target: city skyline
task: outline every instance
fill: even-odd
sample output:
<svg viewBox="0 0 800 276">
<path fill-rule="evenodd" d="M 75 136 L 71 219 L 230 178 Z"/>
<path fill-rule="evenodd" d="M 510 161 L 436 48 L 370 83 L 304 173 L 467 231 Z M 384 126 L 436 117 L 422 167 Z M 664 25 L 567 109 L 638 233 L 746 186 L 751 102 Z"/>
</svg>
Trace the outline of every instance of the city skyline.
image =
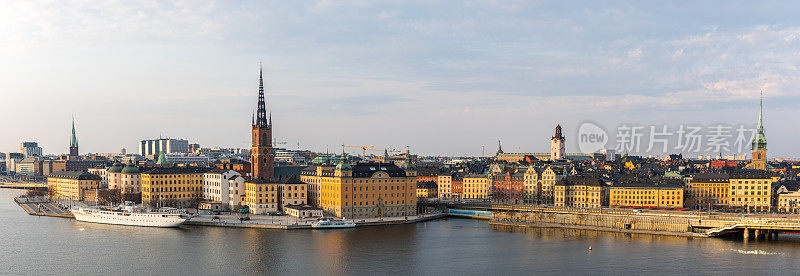
<svg viewBox="0 0 800 276">
<path fill-rule="evenodd" d="M 0 152 L 15 152 L 21 141 L 37 141 L 47 154 L 69 154 L 71 114 L 75 114 L 75 125 L 82 152 L 117 152 L 123 147 L 133 152 L 138 141 L 160 136 L 185 139 L 206 146 L 249 148 L 249 125 L 257 93 L 258 61 L 263 60 L 267 103 L 275 121 L 274 137 L 295 149 L 298 140 L 302 149 L 337 152 L 340 144 L 409 147 L 413 152 L 428 155 L 480 155 L 482 145 L 487 155 L 495 151 L 496 139 L 502 139 L 506 152 L 547 152 L 554 126 L 563 125 L 567 152 L 576 152 L 576 130 L 581 123 L 590 119 L 611 128 L 624 123 L 637 124 L 719 123 L 756 125 L 759 90 L 765 91 L 765 128 L 770 141 L 770 157 L 797 157 L 800 153 L 791 146 L 798 131 L 791 128 L 792 104 L 797 102 L 797 37 L 800 33 L 800 22 L 783 3 L 718 5 L 706 2 L 702 7 L 626 5 L 576 7 L 561 3 L 493 5 L 476 4 L 459 7 L 452 13 L 444 3 L 421 3 L 401 7 L 390 4 L 330 3 L 324 1 L 306 5 L 273 2 L 262 6 L 229 2 L 205 5 L 107 3 L 102 9 L 62 2 L 52 7 L 33 2 L 15 3 L 3 10 L 0 33 L 9 39 L 0 43 L 0 54 L 7 63 L 0 67 L 2 98 L 8 101 L 0 113 L 10 134 L 0 136 Z"/>
</svg>

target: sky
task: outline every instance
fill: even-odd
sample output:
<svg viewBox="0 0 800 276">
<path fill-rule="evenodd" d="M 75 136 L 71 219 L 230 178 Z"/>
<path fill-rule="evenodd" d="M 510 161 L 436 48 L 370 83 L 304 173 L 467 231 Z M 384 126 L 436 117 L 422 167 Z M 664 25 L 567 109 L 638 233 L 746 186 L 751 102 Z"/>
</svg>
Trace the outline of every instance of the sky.
<svg viewBox="0 0 800 276">
<path fill-rule="evenodd" d="M 564 126 L 567 152 L 575 152 L 578 126 L 587 120 L 612 130 L 623 124 L 660 125 L 756 124 L 760 91 L 764 91 L 765 127 L 771 156 L 798 157 L 795 104 L 800 103 L 800 16 L 800 6 L 787 1 L 463 1 L 0 1 L 0 148 L 0 152 L 18 151 L 20 141 L 38 141 L 46 153 L 68 153 L 71 119 L 74 115 L 81 152 L 137 152 L 137 141 L 160 137 L 185 138 L 204 147 L 249 147 L 250 122 L 257 98 L 259 61 L 263 61 L 264 80 L 274 124 L 274 136 L 281 147 L 339 151 L 341 144 L 402 149 L 407 145 L 418 154 L 468 156 L 494 153 L 499 138 L 506 152 L 548 152 L 556 123 Z"/>
</svg>

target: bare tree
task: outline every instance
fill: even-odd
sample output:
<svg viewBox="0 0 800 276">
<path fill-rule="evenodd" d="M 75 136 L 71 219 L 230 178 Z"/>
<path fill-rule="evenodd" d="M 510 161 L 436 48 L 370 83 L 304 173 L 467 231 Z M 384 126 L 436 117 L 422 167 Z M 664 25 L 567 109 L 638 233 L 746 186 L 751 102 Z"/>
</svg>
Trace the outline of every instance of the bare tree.
<svg viewBox="0 0 800 276">
<path fill-rule="evenodd" d="M 26 196 L 29 198 L 42 197 L 44 197 L 48 195 L 48 191 L 44 189 L 31 189 L 26 192 Z"/>
<path fill-rule="evenodd" d="M 120 203 L 120 202 L 122 198 L 121 193 L 119 189 L 107 189 L 105 190 L 98 190 L 98 198 L 100 202 L 104 204 L 111 205 Z"/>
<path fill-rule="evenodd" d="M 192 208 L 197 209 L 203 200 L 202 194 L 198 193 L 194 193 L 190 199 L 189 200 L 189 207 Z"/>
<path fill-rule="evenodd" d="M 122 196 L 123 200 L 132 202 L 136 204 L 138 204 L 142 203 L 142 194 L 140 193 L 123 193 Z"/>
</svg>

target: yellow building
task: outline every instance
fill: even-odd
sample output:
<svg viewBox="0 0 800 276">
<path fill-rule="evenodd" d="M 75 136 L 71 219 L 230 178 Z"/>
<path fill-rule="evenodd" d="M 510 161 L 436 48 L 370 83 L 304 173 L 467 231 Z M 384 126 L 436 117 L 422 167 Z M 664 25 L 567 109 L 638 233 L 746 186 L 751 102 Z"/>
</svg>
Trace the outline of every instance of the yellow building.
<svg viewBox="0 0 800 276">
<path fill-rule="evenodd" d="M 441 200 L 451 199 L 453 196 L 453 174 L 443 174 L 438 176 L 437 181 L 437 197 Z"/>
<path fill-rule="evenodd" d="M 48 177 L 48 187 L 51 197 L 62 199 L 81 200 L 95 201 L 95 198 L 84 198 L 84 195 L 87 190 L 95 190 L 100 189 L 101 177 L 87 172 L 77 171 L 58 171 L 51 173 Z"/>
<path fill-rule="evenodd" d="M 432 181 L 424 181 L 422 182 L 418 182 L 417 185 L 417 193 L 416 193 L 418 198 L 437 198 L 437 196 L 438 186 L 436 182 Z"/>
<path fill-rule="evenodd" d="M 554 204 L 555 200 L 555 184 L 566 176 L 561 170 L 557 170 L 550 166 L 549 166 L 539 173 L 538 178 L 533 178 L 533 172 L 530 173 L 531 179 L 530 181 L 536 181 L 537 185 L 538 192 L 539 204 Z"/>
<path fill-rule="evenodd" d="M 197 167 L 157 167 L 141 173 L 142 199 L 143 204 L 154 206 L 183 207 L 188 207 L 192 201 L 200 201 L 202 197 L 203 180 L 204 174 L 210 169 Z"/>
<path fill-rule="evenodd" d="M 278 183 L 276 183 L 262 179 L 256 179 L 245 182 L 245 203 L 244 203 L 252 214 L 264 214 L 268 212 L 274 212 L 278 210 L 279 201 L 278 196 L 280 188 Z"/>
<path fill-rule="evenodd" d="M 606 184 L 595 178 L 570 176 L 560 180 L 555 184 L 554 201 L 554 206 L 570 207 L 593 208 L 599 208 L 608 204 L 608 192 Z"/>
<path fill-rule="evenodd" d="M 626 183 L 619 184 L 609 187 L 610 192 L 609 199 L 609 207 L 615 207 L 652 208 L 683 208 L 683 200 L 684 189 L 682 185 L 671 183 Z"/>
<path fill-rule="evenodd" d="M 334 172 L 335 166 L 311 166 L 306 168 L 301 172 L 300 179 L 302 182 L 307 183 L 307 201 L 310 206 L 320 206 L 319 202 L 320 196 L 319 192 L 321 183 L 332 183 L 334 178 Z"/>
<path fill-rule="evenodd" d="M 326 212 L 338 217 L 355 218 L 383 217 L 416 215 L 416 184 L 416 177 L 413 164 L 403 165 L 405 170 L 391 163 L 360 162 L 354 165 L 342 161 L 333 170 L 321 169 L 314 167 L 305 168 L 300 179 L 307 183 L 316 183 L 319 198 L 314 200 Z"/>
<path fill-rule="evenodd" d="M 729 205 L 729 195 L 730 179 L 728 173 L 702 173 L 694 175 L 687 185 L 686 190 L 691 197 L 693 202 L 689 204 L 706 206 L 711 205 Z"/>
<path fill-rule="evenodd" d="M 772 184 L 773 180 L 769 171 L 754 169 L 745 169 L 730 172 L 730 206 L 736 209 L 751 211 L 770 211 L 772 206 Z"/>
<path fill-rule="evenodd" d="M 488 176 L 484 174 L 470 174 L 463 177 L 463 200 L 489 200 L 489 191 L 491 190 L 491 186 L 490 181 Z"/>
<path fill-rule="evenodd" d="M 782 193 L 778 195 L 777 203 L 777 207 L 779 212 L 790 213 L 798 213 L 800 210 L 800 191 L 791 191 L 793 192 Z"/>
<path fill-rule="evenodd" d="M 531 165 L 527 169 L 524 174 L 524 179 L 523 184 L 525 192 L 525 203 L 534 204 L 539 204 L 544 202 L 543 189 L 543 182 L 541 178 L 543 170 L 535 167 Z M 550 193 L 552 194 L 552 189 L 550 189 Z"/>
<path fill-rule="evenodd" d="M 307 195 L 308 193 L 307 188 L 307 184 L 301 181 L 297 177 L 293 176 L 281 181 L 279 185 L 280 193 L 280 203 L 281 209 L 288 205 L 296 206 L 301 205 L 307 205 Z"/>
</svg>

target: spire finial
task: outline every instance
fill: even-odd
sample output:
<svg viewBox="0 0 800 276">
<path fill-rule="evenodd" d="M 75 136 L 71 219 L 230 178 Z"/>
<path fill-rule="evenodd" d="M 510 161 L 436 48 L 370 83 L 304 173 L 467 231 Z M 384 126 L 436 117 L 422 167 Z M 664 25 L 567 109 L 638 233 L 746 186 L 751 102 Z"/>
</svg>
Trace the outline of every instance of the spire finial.
<svg viewBox="0 0 800 276">
<path fill-rule="evenodd" d="M 763 90 L 761 90 L 760 95 L 759 110 L 759 114 L 758 127 L 757 125 L 758 131 L 763 132 Z"/>
<path fill-rule="evenodd" d="M 74 113 L 72 116 L 72 131 L 70 141 L 70 147 L 73 148 L 73 147 L 76 148 L 78 147 L 78 141 L 76 135 L 75 126 Z"/>
</svg>

